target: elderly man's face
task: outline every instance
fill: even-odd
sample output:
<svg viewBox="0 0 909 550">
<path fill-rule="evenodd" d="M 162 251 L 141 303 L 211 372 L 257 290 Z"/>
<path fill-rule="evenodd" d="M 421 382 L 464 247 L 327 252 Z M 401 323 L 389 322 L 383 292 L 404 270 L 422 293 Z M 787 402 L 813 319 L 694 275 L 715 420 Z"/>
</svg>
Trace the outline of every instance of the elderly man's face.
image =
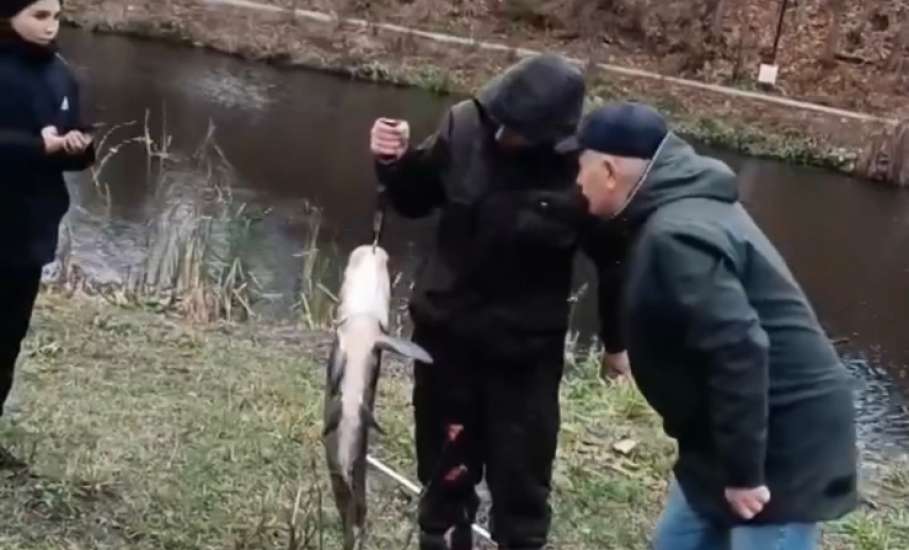
<svg viewBox="0 0 909 550">
<path fill-rule="evenodd" d="M 603 217 L 610 217 L 616 214 L 621 202 L 618 177 L 615 165 L 607 155 L 588 150 L 582 153 L 579 158 L 580 167 L 577 182 L 588 201 L 591 214 Z"/>
</svg>

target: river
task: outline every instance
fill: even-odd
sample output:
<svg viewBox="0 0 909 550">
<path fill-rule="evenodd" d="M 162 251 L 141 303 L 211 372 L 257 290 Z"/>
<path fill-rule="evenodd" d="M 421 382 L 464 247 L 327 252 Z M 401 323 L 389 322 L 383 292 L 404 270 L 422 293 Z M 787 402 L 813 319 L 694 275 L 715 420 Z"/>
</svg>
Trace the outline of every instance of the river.
<svg viewBox="0 0 909 550">
<path fill-rule="evenodd" d="M 273 295 L 286 298 L 294 293 L 300 273 L 299 255 L 311 233 L 307 204 L 317 204 L 322 210 L 320 241 L 335 259 L 370 236 L 375 181 L 366 147 L 370 125 L 378 115 L 408 118 L 417 137 L 431 131 L 443 110 L 457 98 L 436 96 L 419 90 L 367 84 L 317 72 L 277 69 L 202 50 L 67 29 L 62 36 L 63 51 L 84 84 L 83 99 L 94 119 L 109 124 L 143 120 L 147 110 L 156 135 L 165 125 L 171 151 L 189 153 L 204 139 L 210 122 L 214 124 L 217 143 L 233 167 L 237 196 L 264 209 L 246 257 Z M 909 389 L 909 239 L 909 194 L 825 171 L 744 157 L 700 147 L 726 161 L 741 173 L 744 203 L 780 249 L 807 292 L 831 336 L 839 340 L 860 389 L 863 440 L 875 446 L 909 450 L 909 432 L 903 388 Z M 102 178 L 110 187 L 110 200 L 103 199 L 85 173 L 70 180 L 75 204 L 69 216 L 74 259 L 99 278 L 116 281 L 142 259 L 145 228 L 156 207 L 140 148 L 132 143 L 106 165 Z M 430 242 L 432 220 L 408 221 L 392 215 L 387 224 L 385 238 L 396 268 L 406 275 Z M 579 302 L 573 324 L 586 335 L 597 328 L 596 314 L 590 292 Z M 578 286 L 591 279 L 589 266 L 579 259 Z M 128 137 L 141 131 L 141 123 L 116 134 Z"/>
</svg>

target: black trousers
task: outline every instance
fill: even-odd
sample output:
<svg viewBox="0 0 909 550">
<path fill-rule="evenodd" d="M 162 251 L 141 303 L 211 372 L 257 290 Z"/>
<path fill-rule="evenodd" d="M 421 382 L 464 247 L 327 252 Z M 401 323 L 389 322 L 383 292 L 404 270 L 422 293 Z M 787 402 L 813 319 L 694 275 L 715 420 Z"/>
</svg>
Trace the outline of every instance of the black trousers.
<svg viewBox="0 0 909 550">
<path fill-rule="evenodd" d="M 487 351 L 476 349 L 451 337 L 416 328 L 414 340 L 424 346 L 434 359 L 432 365 L 416 364 L 414 398 L 418 476 L 426 491 L 418 507 L 422 550 L 444 549 L 470 550 L 470 527 L 480 506 L 475 486 L 485 478 L 492 497 L 491 533 L 500 547 L 510 549 L 541 549 L 547 542 L 552 514 L 549 499 L 560 421 L 559 388 L 563 372 L 564 352 L 564 334 L 549 334 L 535 340 L 532 355 L 509 353 L 511 357 L 492 357 Z"/>
<path fill-rule="evenodd" d="M 21 348 L 21 343 L 28 331 L 33 309 L 40 285 L 41 268 L 16 268 L 0 267 L 0 416 L 2 416 L 2 407 L 7 398 L 13 383 L 15 367 Z"/>
</svg>

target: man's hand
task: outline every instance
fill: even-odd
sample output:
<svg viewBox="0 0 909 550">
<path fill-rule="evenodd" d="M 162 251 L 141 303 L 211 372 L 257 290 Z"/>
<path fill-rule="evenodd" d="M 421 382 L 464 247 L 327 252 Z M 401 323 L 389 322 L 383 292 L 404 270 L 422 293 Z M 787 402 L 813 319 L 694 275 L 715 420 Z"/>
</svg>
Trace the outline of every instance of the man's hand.
<svg viewBox="0 0 909 550">
<path fill-rule="evenodd" d="M 372 127 L 370 148 L 372 154 L 382 161 L 389 162 L 397 161 L 405 154 L 409 147 L 410 137 L 410 128 L 407 121 L 384 118 L 379 118 Z"/>
<path fill-rule="evenodd" d="M 630 364 L 627 351 L 612 354 L 608 353 L 604 353 L 601 364 L 600 372 L 600 376 L 603 381 L 607 381 L 612 380 L 622 382 L 628 382 L 631 378 Z"/>
<path fill-rule="evenodd" d="M 725 497 L 735 513 L 745 520 L 750 520 L 757 516 L 771 500 L 771 494 L 769 489 L 765 486 L 749 489 L 727 488 L 725 491 Z"/>
<path fill-rule="evenodd" d="M 72 155 L 78 155 L 84 153 L 91 144 L 93 140 L 91 136 L 85 134 L 79 131 L 71 131 L 63 137 L 64 141 L 64 149 L 67 154 Z"/>
<path fill-rule="evenodd" d="M 65 149 L 66 142 L 65 138 L 60 136 L 56 127 L 52 126 L 48 126 L 41 130 L 41 136 L 44 142 L 45 153 L 48 155 L 53 155 Z"/>
</svg>

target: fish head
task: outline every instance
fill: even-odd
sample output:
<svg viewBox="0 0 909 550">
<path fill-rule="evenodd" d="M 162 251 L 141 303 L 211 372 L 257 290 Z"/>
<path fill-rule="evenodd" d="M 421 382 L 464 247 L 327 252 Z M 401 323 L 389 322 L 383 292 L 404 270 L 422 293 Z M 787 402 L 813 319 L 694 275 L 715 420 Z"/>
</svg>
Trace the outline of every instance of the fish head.
<svg viewBox="0 0 909 550">
<path fill-rule="evenodd" d="M 345 269 L 343 282 L 341 287 L 339 313 L 344 317 L 365 314 L 371 315 L 379 320 L 383 327 L 387 327 L 390 305 L 390 279 L 388 271 L 388 253 L 380 246 L 364 245 L 352 250 Z"/>
<path fill-rule="evenodd" d="M 364 270 L 372 270 L 387 273 L 387 266 L 389 258 L 388 253 L 381 246 L 363 245 L 354 249 L 350 254 L 348 259 L 347 270 L 353 272 L 358 272 Z"/>
</svg>

